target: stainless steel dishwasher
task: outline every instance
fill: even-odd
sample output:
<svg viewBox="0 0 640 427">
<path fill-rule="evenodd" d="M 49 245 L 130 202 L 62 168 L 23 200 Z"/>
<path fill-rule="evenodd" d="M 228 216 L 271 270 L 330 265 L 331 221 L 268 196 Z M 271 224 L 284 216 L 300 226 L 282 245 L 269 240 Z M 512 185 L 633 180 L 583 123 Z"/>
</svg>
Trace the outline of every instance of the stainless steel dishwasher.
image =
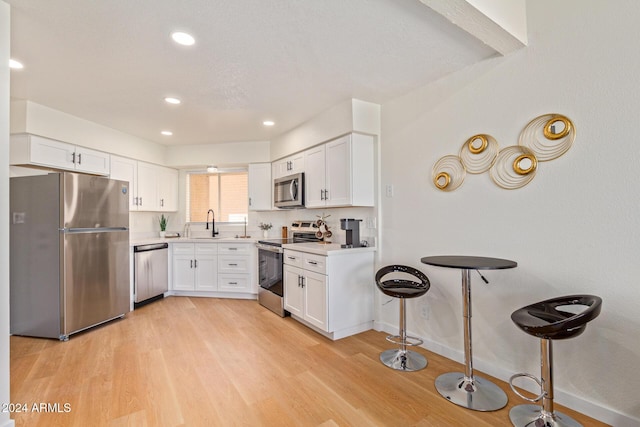
<svg viewBox="0 0 640 427">
<path fill-rule="evenodd" d="M 135 304 L 145 304 L 149 302 L 162 297 L 164 293 L 168 291 L 168 243 L 159 243 L 157 244 L 151 244 L 134 246 L 134 292 L 135 296 L 134 300 Z"/>
</svg>

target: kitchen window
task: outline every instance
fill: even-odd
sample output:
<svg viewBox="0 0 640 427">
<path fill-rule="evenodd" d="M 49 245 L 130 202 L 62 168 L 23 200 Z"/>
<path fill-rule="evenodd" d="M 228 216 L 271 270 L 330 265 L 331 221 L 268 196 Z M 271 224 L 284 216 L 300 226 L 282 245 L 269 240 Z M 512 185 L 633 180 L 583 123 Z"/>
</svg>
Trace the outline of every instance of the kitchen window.
<svg viewBox="0 0 640 427">
<path fill-rule="evenodd" d="M 206 222 L 208 209 L 214 209 L 216 222 L 245 222 L 248 212 L 248 172 L 244 170 L 234 170 L 232 171 L 222 171 L 214 173 L 200 172 L 187 172 L 186 179 L 187 194 L 186 201 L 186 222 Z"/>
</svg>

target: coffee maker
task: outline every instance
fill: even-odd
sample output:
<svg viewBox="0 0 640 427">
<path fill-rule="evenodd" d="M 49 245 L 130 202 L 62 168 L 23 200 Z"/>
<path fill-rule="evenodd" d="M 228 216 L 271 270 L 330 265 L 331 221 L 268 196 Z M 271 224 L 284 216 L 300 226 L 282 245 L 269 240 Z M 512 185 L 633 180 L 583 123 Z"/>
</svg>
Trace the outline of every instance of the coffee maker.
<svg viewBox="0 0 640 427">
<path fill-rule="evenodd" d="M 352 248 L 361 247 L 360 243 L 359 232 L 361 219 L 354 219 L 351 218 L 347 219 L 340 219 L 341 229 L 346 231 L 346 243 L 340 246 L 343 248 Z"/>
</svg>

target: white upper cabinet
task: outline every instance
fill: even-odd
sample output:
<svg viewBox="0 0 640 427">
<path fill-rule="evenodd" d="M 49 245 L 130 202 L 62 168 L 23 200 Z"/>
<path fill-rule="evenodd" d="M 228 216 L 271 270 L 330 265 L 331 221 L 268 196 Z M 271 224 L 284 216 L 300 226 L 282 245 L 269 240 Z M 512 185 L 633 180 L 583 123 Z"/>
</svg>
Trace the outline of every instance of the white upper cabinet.
<svg viewBox="0 0 640 427">
<path fill-rule="evenodd" d="M 248 206 L 250 211 L 264 211 L 272 209 L 272 194 L 273 188 L 271 176 L 272 168 L 271 163 L 257 163 L 248 165 L 248 191 L 249 195 Z"/>
<path fill-rule="evenodd" d="M 137 200 L 138 196 L 137 187 L 137 161 L 132 159 L 111 155 L 110 166 L 111 164 L 110 178 L 123 181 L 129 181 L 129 206 L 130 210 L 137 210 Z"/>
<path fill-rule="evenodd" d="M 305 162 L 304 153 L 302 152 L 293 155 L 281 160 L 279 160 L 273 163 L 272 174 L 272 178 L 275 179 L 305 171 Z"/>
<path fill-rule="evenodd" d="M 137 199 L 136 203 L 138 211 L 157 211 L 159 206 L 158 199 L 158 184 L 156 179 L 157 175 L 156 170 L 156 165 L 143 162 L 137 162 L 138 166 Z"/>
<path fill-rule="evenodd" d="M 157 195 L 158 211 L 178 211 L 178 171 L 174 169 L 158 166 L 156 166 L 157 180 L 158 189 L 157 190 Z"/>
<path fill-rule="evenodd" d="M 110 169 L 110 157 L 108 153 L 102 152 L 31 134 L 17 134 L 11 136 L 10 149 L 11 165 L 33 166 L 81 172 L 99 175 L 109 175 Z"/>
<path fill-rule="evenodd" d="M 309 208 L 318 207 L 363 206 L 374 206 L 375 197 L 374 186 L 374 146 L 373 137 L 359 134 L 350 134 L 305 151 L 305 206 Z"/>
<path fill-rule="evenodd" d="M 130 185 L 130 211 L 178 211 L 178 171 L 173 169 L 112 155 L 111 160 L 111 172 L 110 177 L 114 179 L 129 181 Z"/>
<path fill-rule="evenodd" d="M 326 159 L 326 148 L 324 144 L 319 146 L 311 148 L 305 152 L 305 158 L 306 170 L 304 179 L 305 181 L 305 206 L 310 207 L 325 206 L 325 187 L 326 173 L 325 169 Z"/>
</svg>

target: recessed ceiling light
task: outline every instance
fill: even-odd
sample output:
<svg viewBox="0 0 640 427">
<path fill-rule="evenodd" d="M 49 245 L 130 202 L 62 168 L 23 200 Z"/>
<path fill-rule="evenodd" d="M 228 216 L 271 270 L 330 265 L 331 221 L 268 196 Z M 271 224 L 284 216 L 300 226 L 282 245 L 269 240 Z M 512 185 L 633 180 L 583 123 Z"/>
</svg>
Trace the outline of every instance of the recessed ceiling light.
<svg viewBox="0 0 640 427">
<path fill-rule="evenodd" d="M 182 45 L 189 46 L 194 45 L 195 41 L 194 37 L 186 33 L 182 32 L 175 32 L 171 34 L 172 39 L 177 43 Z"/>
<path fill-rule="evenodd" d="M 165 130 L 166 131 L 161 131 L 161 134 L 167 136 L 172 136 L 173 134 L 173 132 Z"/>
<path fill-rule="evenodd" d="M 275 122 L 268 120 L 264 121 L 263 120 L 263 125 L 268 126 L 272 126 L 276 123 Z"/>
<path fill-rule="evenodd" d="M 9 62 L 9 67 L 13 69 L 22 69 L 24 68 L 23 64 L 18 61 L 14 60 L 15 59 L 10 59 Z"/>
<path fill-rule="evenodd" d="M 163 99 L 168 103 L 173 104 L 180 104 L 181 102 L 181 100 L 176 98 L 171 97 L 167 97 Z"/>
<path fill-rule="evenodd" d="M 214 173 L 218 171 L 218 170 L 217 166 L 213 166 L 211 165 L 206 167 L 208 168 L 206 169 L 208 173 Z"/>
</svg>

